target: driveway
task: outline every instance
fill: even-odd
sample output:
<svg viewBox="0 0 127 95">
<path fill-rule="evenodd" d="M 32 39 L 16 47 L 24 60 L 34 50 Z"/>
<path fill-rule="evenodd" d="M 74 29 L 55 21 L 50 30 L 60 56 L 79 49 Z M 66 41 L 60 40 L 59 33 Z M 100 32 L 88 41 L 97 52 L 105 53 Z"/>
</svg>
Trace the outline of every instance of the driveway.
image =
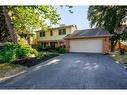
<svg viewBox="0 0 127 95">
<path fill-rule="evenodd" d="M 80 89 L 116 89 L 127 88 L 127 69 L 123 68 L 123 66 L 119 64 L 115 63 L 115 61 L 106 55 L 100 54 L 93 54 L 83 53 L 85 54 L 77 53 L 71 53 L 69 54 L 65 54 L 54 58 L 40 64 L 31 68 L 28 70 L 23 74 L 13 78 L 7 80 L 1 83 L 0 84 L 0 88 L 3 89 L 35 89 Z"/>
</svg>

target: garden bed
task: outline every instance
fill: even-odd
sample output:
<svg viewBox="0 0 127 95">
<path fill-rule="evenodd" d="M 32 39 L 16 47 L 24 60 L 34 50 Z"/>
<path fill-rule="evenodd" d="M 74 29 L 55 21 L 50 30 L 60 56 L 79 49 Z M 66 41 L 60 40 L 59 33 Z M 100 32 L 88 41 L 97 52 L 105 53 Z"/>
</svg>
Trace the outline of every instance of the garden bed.
<svg viewBox="0 0 127 95">
<path fill-rule="evenodd" d="M 29 67 L 39 64 L 42 62 L 43 62 L 51 58 L 58 56 L 60 54 L 46 54 L 48 55 L 44 55 L 44 56 L 40 58 L 34 57 L 30 57 L 26 58 L 18 59 L 12 62 L 11 64 L 18 64 Z"/>
</svg>

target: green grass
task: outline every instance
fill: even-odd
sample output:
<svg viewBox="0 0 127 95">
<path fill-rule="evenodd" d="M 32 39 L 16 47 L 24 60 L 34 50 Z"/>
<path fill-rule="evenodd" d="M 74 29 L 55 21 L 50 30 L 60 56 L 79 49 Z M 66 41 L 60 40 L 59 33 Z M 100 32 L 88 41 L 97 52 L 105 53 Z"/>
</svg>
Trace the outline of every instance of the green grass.
<svg viewBox="0 0 127 95">
<path fill-rule="evenodd" d="M 120 63 L 125 64 L 127 64 L 127 53 L 126 51 L 124 55 L 120 55 L 118 51 L 114 51 L 116 52 L 110 52 L 109 54 L 112 58 Z"/>
<path fill-rule="evenodd" d="M 16 64 L 5 63 L 1 63 L 0 66 L 0 78 L 7 77 L 18 73 L 24 70 L 26 67 Z"/>
</svg>

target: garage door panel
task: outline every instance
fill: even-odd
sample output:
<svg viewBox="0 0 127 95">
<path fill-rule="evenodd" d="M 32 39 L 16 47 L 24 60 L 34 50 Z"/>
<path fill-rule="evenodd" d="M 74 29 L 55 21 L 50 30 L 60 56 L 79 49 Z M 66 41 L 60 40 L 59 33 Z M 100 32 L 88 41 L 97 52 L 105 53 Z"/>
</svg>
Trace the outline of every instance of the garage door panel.
<svg viewBox="0 0 127 95">
<path fill-rule="evenodd" d="M 101 53 L 102 51 L 102 39 L 95 39 L 97 40 L 93 39 L 89 40 L 90 39 L 83 39 L 79 40 L 70 40 L 70 52 L 90 52 Z"/>
</svg>

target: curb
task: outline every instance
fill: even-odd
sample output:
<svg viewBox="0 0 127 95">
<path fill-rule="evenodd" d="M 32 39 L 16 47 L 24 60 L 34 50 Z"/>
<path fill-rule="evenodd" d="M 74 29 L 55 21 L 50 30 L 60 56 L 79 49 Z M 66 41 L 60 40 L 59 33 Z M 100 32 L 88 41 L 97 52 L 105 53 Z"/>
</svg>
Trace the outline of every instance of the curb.
<svg viewBox="0 0 127 95">
<path fill-rule="evenodd" d="M 23 71 L 22 71 L 16 74 L 6 77 L 0 78 L 0 83 L 6 81 L 6 80 L 20 75 L 26 72 L 26 70 L 25 70 Z"/>
</svg>

